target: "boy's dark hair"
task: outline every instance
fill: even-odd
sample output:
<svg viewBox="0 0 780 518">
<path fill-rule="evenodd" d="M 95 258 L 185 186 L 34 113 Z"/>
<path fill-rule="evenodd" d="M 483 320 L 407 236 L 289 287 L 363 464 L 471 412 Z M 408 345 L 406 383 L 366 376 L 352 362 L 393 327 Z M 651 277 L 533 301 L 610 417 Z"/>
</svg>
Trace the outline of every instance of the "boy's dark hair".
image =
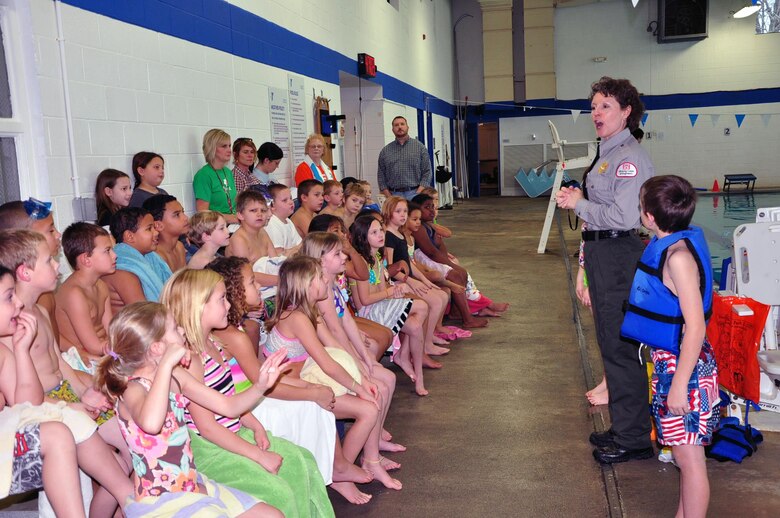
<svg viewBox="0 0 780 518">
<path fill-rule="evenodd" d="M 378 221 L 374 216 L 361 214 L 350 227 L 350 240 L 353 247 L 367 262 L 370 266 L 374 266 L 376 259 L 371 252 L 371 247 L 368 242 L 367 235 L 370 227 L 373 222 Z M 383 254 L 383 248 L 378 251 Z"/>
<path fill-rule="evenodd" d="M 341 182 L 342 186 L 346 192 L 346 189 L 349 185 L 354 183 L 358 183 L 358 179 L 357 179 L 353 177 L 346 177 L 341 180 Z"/>
<path fill-rule="evenodd" d="M 171 202 L 177 201 L 177 197 L 167 194 L 157 194 L 145 200 L 142 205 L 143 209 L 144 209 L 153 216 L 154 221 L 161 221 L 164 217 L 166 205 Z"/>
<path fill-rule="evenodd" d="M 433 199 L 430 195 L 424 194 L 421 193 L 414 196 L 411 201 L 416 204 L 421 208 L 424 203 L 428 201 L 432 201 Z M 411 211 L 411 207 L 410 206 L 409 211 Z"/>
<path fill-rule="evenodd" d="M 337 216 L 330 214 L 319 214 L 312 219 L 308 228 L 308 233 L 320 231 L 323 232 L 327 232 L 330 227 L 335 223 L 339 223 L 343 225 L 343 221 Z"/>
<path fill-rule="evenodd" d="M 135 183 L 133 188 L 137 188 L 141 183 L 142 179 L 138 172 L 138 167 L 145 169 L 152 160 L 159 157 L 164 162 L 163 156 L 153 152 L 143 151 L 135 154 L 132 160 L 132 171 Z"/>
<path fill-rule="evenodd" d="M 11 201 L 0 205 L 0 230 L 25 229 L 30 228 L 33 221 L 26 212 L 22 201 Z"/>
<path fill-rule="evenodd" d="M 277 195 L 282 191 L 289 188 L 286 184 L 276 183 L 268 186 L 268 192 L 272 199 L 272 201 L 276 199 Z"/>
<path fill-rule="evenodd" d="M 591 93 L 589 99 L 592 100 L 595 94 L 599 93 L 608 97 L 614 97 L 618 102 L 622 110 L 631 105 L 631 112 L 627 118 L 627 128 L 632 131 L 639 127 L 639 123 L 644 112 L 644 105 L 641 100 L 639 93 L 629 80 L 625 79 L 614 79 L 607 76 L 603 76 L 596 82 L 591 85 Z"/>
<path fill-rule="evenodd" d="M 409 213 L 410 215 L 413 210 L 422 211 L 421 206 L 421 205 L 413 201 L 409 201 L 407 205 L 408 209 L 408 215 Z"/>
<path fill-rule="evenodd" d="M 62 235 L 62 244 L 63 252 L 69 264 L 73 270 L 78 270 L 77 265 L 78 256 L 85 253 L 90 257 L 95 247 L 95 241 L 97 237 L 102 236 L 108 237 L 109 233 L 100 226 L 86 222 L 76 222 L 67 227 Z"/>
<path fill-rule="evenodd" d="M 276 144 L 271 142 L 264 142 L 257 150 L 257 158 L 258 162 L 262 164 L 265 159 L 272 161 L 282 159 L 284 156 L 283 150 Z"/>
<path fill-rule="evenodd" d="M 318 186 L 322 186 L 322 182 L 314 179 L 308 179 L 301 182 L 297 187 L 297 192 L 298 200 L 301 200 L 302 196 L 308 196 L 310 192 L 314 187 Z"/>
<path fill-rule="evenodd" d="M 144 208 L 130 207 L 125 207 L 113 214 L 110 224 L 110 231 L 116 242 L 118 244 L 123 242 L 123 235 L 125 231 L 136 232 L 139 226 L 140 220 L 150 212 Z"/>
<path fill-rule="evenodd" d="M 250 190 L 245 190 L 238 195 L 236 199 L 236 209 L 237 213 L 242 212 L 250 202 L 256 202 L 260 203 L 264 206 L 267 206 L 267 201 L 264 195 L 258 191 Z"/>
<path fill-rule="evenodd" d="M 643 211 L 653 216 L 659 229 L 665 232 L 678 232 L 688 228 L 692 219 L 695 209 L 697 196 L 695 190 L 686 179 L 673 175 L 665 175 L 651 178 L 644 183 L 640 191 L 640 196 Z"/>
</svg>

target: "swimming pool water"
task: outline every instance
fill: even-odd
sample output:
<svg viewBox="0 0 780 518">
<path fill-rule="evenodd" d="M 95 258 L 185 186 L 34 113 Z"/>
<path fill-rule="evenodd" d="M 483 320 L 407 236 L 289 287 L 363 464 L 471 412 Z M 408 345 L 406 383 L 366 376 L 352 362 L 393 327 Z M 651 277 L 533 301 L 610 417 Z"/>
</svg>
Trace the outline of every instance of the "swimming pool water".
<svg viewBox="0 0 780 518">
<path fill-rule="evenodd" d="M 709 246 L 716 285 L 720 279 L 722 262 L 724 258 L 731 257 L 732 238 L 735 228 L 744 223 L 755 222 L 756 213 L 758 208 L 780 207 L 780 192 L 771 193 L 739 193 L 699 196 L 692 224 L 702 227 Z"/>
</svg>

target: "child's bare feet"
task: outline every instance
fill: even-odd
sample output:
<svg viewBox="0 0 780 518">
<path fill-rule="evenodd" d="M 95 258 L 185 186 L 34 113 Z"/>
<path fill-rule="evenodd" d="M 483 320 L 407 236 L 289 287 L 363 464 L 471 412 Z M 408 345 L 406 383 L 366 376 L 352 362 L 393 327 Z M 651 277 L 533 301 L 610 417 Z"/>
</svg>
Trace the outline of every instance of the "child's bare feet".
<svg viewBox="0 0 780 518">
<path fill-rule="evenodd" d="M 588 401 L 592 406 L 605 405 L 609 403 L 609 396 L 608 391 L 603 391 L 605 392 L 596 393 L 592 395 L 587 397 Z"/>
<path fill-rule="evenodd" d="M 407 448 L 400 444 L 391 442 L 388 440 L 380 439 L 379 446 L 380 451 L 395 452 L 403 452 L 407 450 Z"/>
<path fill-rule="evenodd" d="M 329 486 L 343 496 L 349 503 L 360 505 L 368 503 L 371 499 L 372 495 L 362 492 L 351 482 L 334 482 Z"/>
<path fill-rule="evenodd" d="M 372 481 L 373 477 L 372 473 L 354 464 L 351 464 L 345 461 L 341 462 L 336 461 L 332 476 L 333 482 L 339 482 L 368 483 Z"/>
<path fill-rule="evenodd" d="M 401 468 L 401 464 L 397 462 L 387 458 L 383 456 L 380 456 L 380 464 L 386 471 L 397 470 Z"/>
<path fill-rule="evenodd" d="M 443 365 L 439 362 L 434 360 L 427 355 L 429 354 L 424 354 L 423 357 L 422 364 L 424 368 L 434 369 L 438 369 L 442 368 Z"/>
<path fill-rule="evenodd" d="M 391 441 L 392 439 L 392 435 L 390 432 L 383 428 L 381 432 L 381 437 L 380 435 L 381 440 L 387 441 Z"/>
<path fill-rule="evenodd" d="M 435 344 L 431 344 L 425 347 L 425 354 L 436 356 L 446 355 L 450 352 L 450 348 L 441 347 Z"/>
<path fill-rule="evenodd" d="M 463 327 L 468 328 L 480 328 L 488 326 L 488 321 L 483 318 L 476 318 L 472 316 L 463 319 Z"/>
<path fill-rule="evenodd" d="M 510 305 L 509 303 L 503 303 L 493 302 L 488 308 L 494 311 L 500 312 L 502 313 L 508 310 Z"/>
<path fill-rule="evenodd" d="M 436 332 L 435 332 L 432 338 L 431 339 L 434 345 L 441 345 L 445 346 L 451 344 L 448 340 L 449 335 Z"/>
<path fill-rule="evenodd" d="M 415 391 L 417 395 L 423 397 L 423 396 L 427 396 L 429 393 L 425 388 L 422 380 L 415 382 Z"/>
<path fill-rule="evenodd" d="M 607 404 L 609 400 L 607 383 L 605 378 L 602 378 L 602 381 L 595 387 L 591 390 L 586 393 L 586 397 L 589 401 L 591 405 L 602 405 Z"/>
<path fill-rule="evenodd" d="M 381 456 L 380 459 L 375 460 L 363 459 L 363 468 L 369 470 L 374 474 L 374 478 L 382 483 L 386 487 L 390 489 L 398 490 L 402 489 L 402 485 L 400 481 L 391 477 L 387 472 L 382 465 Z"/>
<path fill-rule="evenodd" d="M 488 307 L 481 310 L 477 313 L 478 316 L 483 317 L 500 317 L 501 313 L 497 311 L 492 310 L 490 307 Z"/>
<path fill-rule="evenodd" d="M 602 392 L 606 392 L 607 390 L 607 385 L 605 377 L 602 377 L 602 379 L 600 383 L 595 387 L 587 392 L 585 393 L 586 397 L 589 397 L 597 393 Z"/>
<path fill-rule="evenodd" d="M 400 367 L 407 376 L 414 382 L 416 381 L 416 377 L 414 373 L 414 369 L 412 364 L 409 358 L 404 358 L 400 353 L 394 357 L 393 362 Z"/>
</svg>

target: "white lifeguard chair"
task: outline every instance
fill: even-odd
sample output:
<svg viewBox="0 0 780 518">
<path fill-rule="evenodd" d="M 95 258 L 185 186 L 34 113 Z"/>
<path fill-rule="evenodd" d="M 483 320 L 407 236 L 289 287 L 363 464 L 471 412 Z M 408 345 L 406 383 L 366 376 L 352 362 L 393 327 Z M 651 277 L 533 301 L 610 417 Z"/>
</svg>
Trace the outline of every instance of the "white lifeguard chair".
<svg viewBox="0 0 780 518">
<path fill-rule="evenodd" d="M 733 237 L 733 270 L 735 290 L 738 295 L 748 297 L 771 307 L 765 324 L 761 350 L 757 352 L 760 368 L 760 405 L 762 409 L 780 412 L 780 350 L 778 350 L 778 310 L 780 306 L 780 208 L 757 210 L 757 222 L 740 225 L 735 229 Z"/>
<path fill-rule="evenodd" d="M 588 167 L 595 157 L 596 149 L 596 142 L 579 142 L 569 143 L 565 140 L 561 140 L 557 130 L 552 121 L 548 120 L 548 124 L 552 135 L 552 148 L 557 150 L 558 158 L 555 175 L 552 187 L 546 215 L 537 250 L 538 254 L 544 254 L 549 235 L 556 206 L 555 194 L 560 187 L 564 175 L 564 171 L 574 169 Z M 564 156 L 564 149 L 566 145 L 574 145 L 577 144 L 588 144 L 588 155 L 581 157 L 571 159 L 567 161 Z"/>
</svg>

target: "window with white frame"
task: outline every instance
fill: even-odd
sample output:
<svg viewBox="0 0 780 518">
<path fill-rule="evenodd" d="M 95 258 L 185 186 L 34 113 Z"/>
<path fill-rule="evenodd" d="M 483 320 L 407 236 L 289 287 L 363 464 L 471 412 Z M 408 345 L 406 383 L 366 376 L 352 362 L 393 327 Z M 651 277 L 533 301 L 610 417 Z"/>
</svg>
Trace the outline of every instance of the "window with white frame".
<svg viewBox="0 0 780 518">
<path fill-rule="evenodd" d="M 48 197 L 48 182 L 45 174 L 44 155 L 33 146 L 34 134 L 39 136 L 38 141 L 42 141 L 42 122 L 35 70 L 30 5 L 24 0 L 0 0 L 0 203 L 30 196 Z M 37 108 L 33 109 L 33 98 L 37 103 Z M 33 117 L 33 113 L 38 113 L 38 117 Z"/>
</svg>

